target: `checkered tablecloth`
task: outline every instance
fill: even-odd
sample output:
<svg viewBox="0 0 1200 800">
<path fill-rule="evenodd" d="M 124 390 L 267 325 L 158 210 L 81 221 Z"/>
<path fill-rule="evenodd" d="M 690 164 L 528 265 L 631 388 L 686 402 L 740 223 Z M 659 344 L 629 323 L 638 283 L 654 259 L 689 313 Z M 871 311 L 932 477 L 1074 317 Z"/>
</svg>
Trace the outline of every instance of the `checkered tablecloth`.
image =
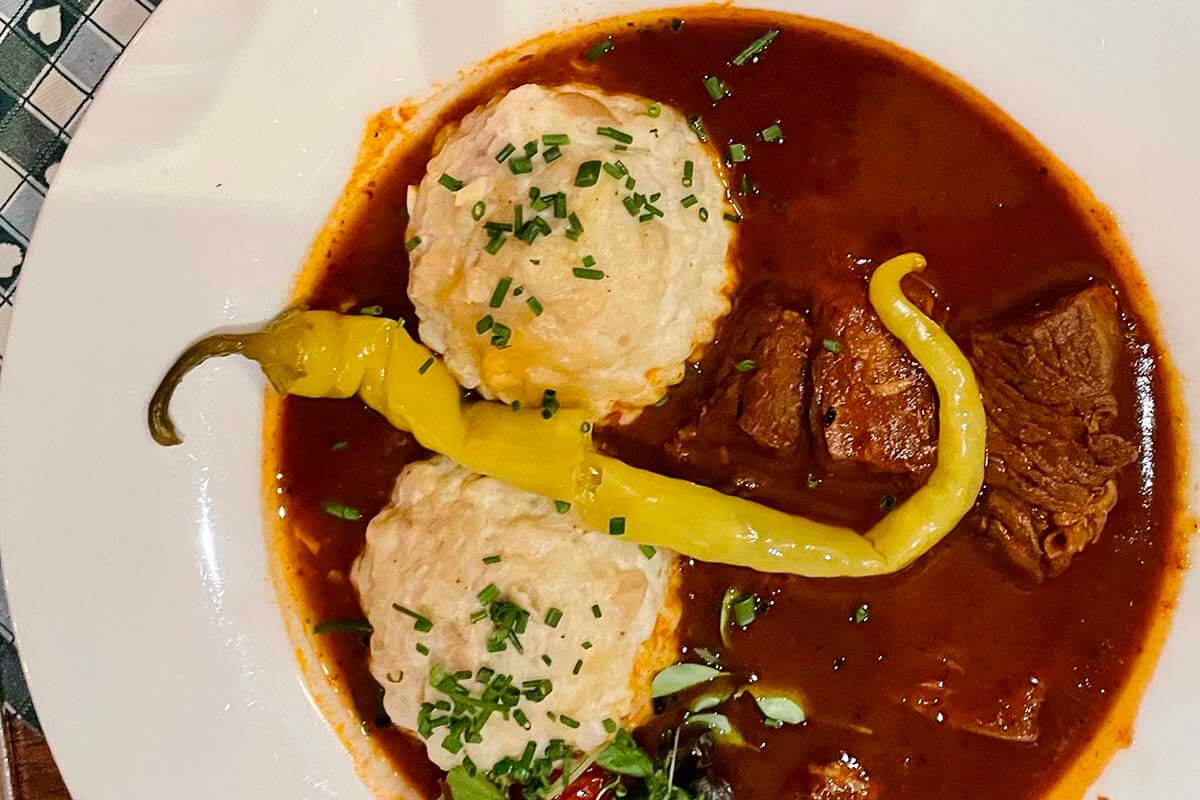
<svg viewBox="0 0 1200 800">
<path fill-rule="evenodd" d="M 160 0 L 0 0 L 0 369 L 22 263 L 37 214 L 67 146 L 105 75 Z M 36 716 L 22 678 L 6 604 L 0 592 L 0 695 L 17 713 L 36 725 Z"/>
</svg>

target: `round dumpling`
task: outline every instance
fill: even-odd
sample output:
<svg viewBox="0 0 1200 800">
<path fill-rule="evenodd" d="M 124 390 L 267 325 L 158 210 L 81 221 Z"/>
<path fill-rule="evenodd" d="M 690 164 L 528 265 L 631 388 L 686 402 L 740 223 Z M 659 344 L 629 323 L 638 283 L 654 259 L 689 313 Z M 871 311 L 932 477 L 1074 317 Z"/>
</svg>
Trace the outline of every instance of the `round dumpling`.
<svg viewBox="0 0 1200 800">
<path fill-rule="evenodd" d="M 370 643 L 370 670 L 385 691 L 383 704 L 393 722 L 423 737 L 431 761 L 448 770 L 467 758 L 488 770 L 504 757 L 519 757 L 530 740 L 543 747 L 558 739 L 577 751 L 590 752 L 607 740 L 606 719 L 629 728 L 650 716 L 649 685 L 655 672 L 673 662 L 678 651 L 675 633 L 682 602 L 672 584 L 672 555 L 580 527 L 574 514 L 553 502 L 469 471 L 442 456 L 407 465 L 397 481 L 390 504 L 369 523 L 364 551 L 350 574 L 373 632 Z M 464 709 L 472 725 L 480 720 L 471 698 L 480 701 L 498 685 L 515 687 L 520 693 L 502 713 L 491 713 L 473 734 L 451 709 Z"/>
<path fill-rule="evenodd" d="M 440 352 L 460 383 L 488 398 L 534 405 L 551 388 L 562 406 L 586 409 L 601 417 L 612 411 L 630 412 L 652 403 L 683 376 L 687 358 L 714 336 L 715 323 L 728 309 L 734 274 L 727 258 L 734 226 L 724 219 L 725 189 L 712 154 L 677 110 L 636 96 L 610 94 L 574 83 L 552 88 L 526 84 L 473 111 L 440 137 L 440 147 L 410 200 L 410 295 L 419 317 L 421 340 Z"/>
</svg>

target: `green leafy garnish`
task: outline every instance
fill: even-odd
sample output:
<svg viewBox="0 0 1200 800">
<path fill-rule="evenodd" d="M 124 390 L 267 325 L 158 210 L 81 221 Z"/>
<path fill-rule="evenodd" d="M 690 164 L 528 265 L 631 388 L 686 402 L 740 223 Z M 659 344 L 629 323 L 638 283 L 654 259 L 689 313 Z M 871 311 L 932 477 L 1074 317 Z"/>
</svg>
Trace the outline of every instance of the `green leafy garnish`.
<svg viewBox="0 0 1200 800">
<path fill-rule="evenodd" d="M 806 715 L 802 707 L 792 699 L 785 696 L 758 695 L 752 689 L 751 694 L 766 719 L 766 724 L 770 727 L 780 727 L 784 724 L 799 724 L 805 721 Z"/>
<path fill-rule="evenodd" d="M 450 795 L 450 800 L 508 800 L 508 796 L 476 769 L 473 773 L 463 766 L 459 766 L 452 769 L 447 773 L 446 780 Z"/>
<path fill-rule="evenodd" d="M 362 517 L 362 513 L 355 507 L 333 500 L 326 500 L 322 502 L 322 510 L 329 515 L 343 520 L 352 521 L 359 521 Z"/>
<path fill-rule="evenodd" d="M 702 664 L 682 663 L 665 668 L 656 675 L 652 683 L 652 697 L 656 698 L 667 696 L 710 681 L 722 675 L 720 671 Z"/>
<path fill-rule="evenodd" d="M 626 730 L 619 730 L 612 741 L 597 755 L 595 763 L 611 773 L 638 778 L 647 778 L 655 771 L 653 762 Z"/>
</svg>

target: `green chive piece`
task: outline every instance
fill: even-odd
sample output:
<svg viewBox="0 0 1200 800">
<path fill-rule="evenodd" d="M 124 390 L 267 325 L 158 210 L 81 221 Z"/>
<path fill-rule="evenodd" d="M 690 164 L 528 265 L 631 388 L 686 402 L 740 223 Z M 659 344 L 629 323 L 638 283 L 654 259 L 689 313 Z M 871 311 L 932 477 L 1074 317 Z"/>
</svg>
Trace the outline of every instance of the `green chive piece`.
<svg viewBox="0 0 1200 800">
<path fill-rule="evenodd" d="M 434 357 L 429 357 L 418 369 L 418 373 L 422 375 L 426 373 L 430 367 L 434 364 Z"/>
<path fill-rule="evenodd" d="M 629 175 L 625 182 L 625 188 L 628 190 L 633 190 L 636 185 L 636 179 Z"/>
<path fill-rule="evenodd" d="M 728 95 L 729 93 L 727 85 L 717 76 L 709 76 L 704 78 L 703 84 L 711 99 L 716 102 Z"/>
<path fill-rule="evenodd" d="M 314 625 L 313 634 L 346 633 L 372 633 L 373 629 L 369 622 L 365 619 L 347 620 L 339 620 L 335 619 L 323 621 Z"/>
<path fill-rule="evenodd" d="M 361 308 L 358 313 L 361 315 L 370 316 L 381 316 L 383 312 L 383 307 L 380 305 L 374 305 Z"/>
<path fill-rule="evenodd" d="M 750 359 L 745 359 L 737 362 L 734 366 L 738 372 L 748 372 L 753 371 L 756 367 L 756 363 Z"/>
<path fill-rule="evenodd" d="M 605 718 L 602 723 L 605 731 L 610 735 L 616 733 L 618 727 L 616 723 L 610 718 Z"/>
<path fill-rule="evenodd" d="M 562 618 L 563 613 L 560 609 L 552 607 L 547 612 L 544 619 L 546 625 L 552 628 L 556 628 Z"/>
<path fill-rule="evenodd" d="M 513 224 L 491 221 L 484 223 L 483 228 L 493 234 L 509 232 L 513 230 Z"/>
<path fill-rule="evenodd" d="M 618 516 L 610 518 L 608 528 L 609 535 L 623 535 L 626 530 L 626 519 L 622 516 Z"/>
<path fill-rule="evenodd" d="M 482 563 L 489 565 L 499 563 L 501 562 L 502 558 L 500 555 L 493 555 L 491 556 L 487 556 L 482 558 Z"/>
<path fill-rule="evenodd" d="M 583 663 L 582 659 L 578 659 L 575 664 L 572 670 L 572 675 L 578 675 L 582 669 Z"/>
<path fill-rule="evenodd" d="M 568 134 L 556 133 L 554 134 L 543 134 L 541 138 L 542 144 L 545 146 L 558 146 L 570 144 L 570 138 Z"/>
<path fill-rule="evenodd" d="M 618 166 L 619 162 L 617 164 L 613 164 L 605 162 L 602 166 L 603 170 L 612 177 L 619 180 L 627 174 L 627 171 L 622 166 Z"/>
<path fill-rule="evenodd" d="M 565 715 L 559 715 L 559 722 L 568 727 L 574 729 L 580 728 L 580 723 L 572 718 Z"/>
<path fill-rule="evenodd" d="M 541 405 L 541 414 L 544 420 L 552 418 L 559 408 L 559 404 L 556 397 L 556 391 L 552 389 L 544 389 Z"/>
<path fill-rule="evenodd" d="M 683 208 L 689 208 L 695 205 L 699 202 L 693 193 L 681 199 L 680 203 Z"/>
<path fill-rule="evenodd" d="M 510 171 L 514 174 L 526 174 L 532 172 L 533 166 L 531 157 L 526 156 L 524 157 L 514 157 L 508 161 Z"/>
<path fill-rule="evenodd" d="M 614 152 L 624 152 L 628 150 L 628 145 L 618 143 L 613 146 Z"/>
<path fill-rule="evenodd" d="M 553 146 L 546 149 L 543 153 L 543 157 L 546 163 L 551 163 L 561 157 L 562 153 L 560 147 L 556 146 Z"/>
<path fill-rule="evenodd" d="M 740 214 L 732 212 L 726 212 L 722 215 L 724 220 L 735 223 L 741 222 L 743 218 Z"/>
<path fill-rule="evenodd" d="M 578 232 L 582 233 L 584 229 L 578 216 L 575 212 L 571 212 L 568 216 L 569 228 Z"/>
<path fill-rule="evenodd" d="M 638 221 L 641 223 L 652 221 L 655 217 L 655 215 L 651 213 L 644 213 L 638 217 Z"/>
<path fill-rule="evenodd" d="M 499 322 L 495 322 L 492 328 L 491 345 L 499 349 L 503 349 L 509 346 L 511 340 L 512 332 L 509 327 Z"/>
<path fill-rule="evenodd" d="M 524 711 L 518 708 L 513 711 L 513 718 L 515 722 L 523 728 L 527 730 L 531 729 L 531 724 L 527 716 Z"/>
<path fill-rule="evenodd" d="M 600 280 L 604 278 L 605 274 L 602 270 L 582 268 L 573 268 L 572 272 L 575 277 L 588 280 Z"/>
<path fill-rule="evenodd" d="M 538 146 L 536 139 L 524 143 L 523 151 L 525 156 L 531 158 L 536 154 Z"/>
<path fill-rule="evenodd" d="M 337 518 L 348 521 L 356 521 L 362 519 L 362 513 L 355 507 L 333 500 L 326 500 L 322 502 L 322 509 L 325 513 Z"/>
<path fill-rule="evenodd" d="M 421 237 L 417 236 L 413 236 L 413 237 L 407 240 L 405 244 L 406 251 L 411 252 L 417 248 L 421 243 Z"/>
<path fill-rule="evenodd" d="M 591 255 L 585 255 L 582 259 L 582 263 L 584 267 L 592 267 L 596 263 L 594 257 Z"/>
<path fill-rule="evenodd" d="M 590 641 L 585 641 L 581 643 L 581 648 L 585 650 L 589 650 L 594 646 Z"/>
<path fill-rule="evenodd" d="M 700 115 L 688 115 L 687 120 L 689 126 L 693 132 L 702 143 L 708 141 L 708 135 Z"/>
<path fill-rule="evenodd" d="M 808 489 L 814 489 L 818 486 L 820 482 L 816 475 L 812 473 L 808 473 L 806 481 L 806 485 Z"/>
<path fill-rule="evenodd" d="M 707 221 L 709 217 L 709 213 L 707 209 L 702 206 L 699 210 L 698 215 L 701 221 Z"/>
<path fill-rule="evenodd" d="M 487 609 L 479 609 L 471 614 L 469 618 L 470 623 L 474 624 L 482 620 L 488 616 L 488 612 Z"/>
<path fill-rule="evenodd" d="M 486 214 L 486 204 L 482 201 L 477 201 L 472 208 L 471 214 L 474 221 L 479 221 Z"/>
<path fill-rule="evenodd" d="M 548 666 L 552 666 L 552 659 L 547 655 L 543 654 L 540 659 Z"/>
<path fill-rule="evenodd" d="M 591 608 L 592 613 L 594 618 L 598 619 L 602 617 L 602 610 L 598 604 L 594 604 Z"/>
<path fill-rule="evenodd" d="M 498 282 L 489 301 L 489 308 L 500 308 L 505 298 L 512 283 L 512 277 L 503 277 Z"/>
<path fill-rule="evenodd" d="M 516 148 L 512 143 L 508 143 L 496 154 L 495 159 L 497 162 L 502 163 L 514 152 Z"/>
<path fill-rule="evenodd" d="M 453 177 L 446 173 L 442 173 L 438 180 L 438 183 L 452 192 L 457 192 L 464 186 L 464 182 Z"/>
<path fill-rule="evenodd" d="M 656 102 L 649 104 L 645 112 L 645 115 L 652 118 L 656 118 L 660 117 L 662 111 L 662 107 L 660 103 Z"/>
<path fill-rule="evenodd" d="M 862 603 L 853 611 L 852 620 L 855 624 L 863 624 L 869 621 L 871 617 L 870 605 L 866 603 Z"/>
<path fill-rule="evenodd" d="M 414 629 L 420 632 L 428 632 L 432 629 L 433 625 L 432 621 L 427 617 L 419 613 L 405 607 L 397 603 L 392 604 L 393 609 L 407 616 L 411 617 L 414 621 Z"/>
<path fill-rule="evenodd" d="M 769 126 L 761 131 L 761 136 L 764 141 L 770 143 L 783 142 L 783 134 L 781 126 L 777 123 Z"/>
<path fill-rule="evenodd" d="M 510 407 L 515 413 L 521 409 L 521 403 L 519 400 L 515 400 L 510 403 Z"/>
<path fill-rule="evenodd" d="M 492 255 L 495 255 L 508 238 L 501 233 L 498 233 L 492 237 L 484 248 L 486 252 Z"/>
<path fill-rule="evenodd" d="M 611 37 L 606 37 L 605 39 L 589 47 L 584 53 L 584 58 L 590 61 L 595 61 L 614 49 L 615 45 Z"/>
<path fill-rule="evenodd" d="M 737 163 L 743 162 L 748 159 L 748 155 L 745 144 L 739 143 L 732 143 L 729 147 L 729 157 L 732 162 Z"/>
<path fill-rule="evenodd" d="M 744 196 L 756 195 L 758 192 L 758 187 L 751 177 L 743 172 L 740 183 L 741 187 L 740 194 Z"/>
<path fill-rule="evenodd" d="M 613 139 L 619 142 L 627 145 L 633 143 L 633 136 L 618 129 L 608 126 L 602 126 L 597 128 L 596 133 L 598 135 Z"/>
<path fill-rule="evenodd" d="M 537 298 L 531 296 L 526 302 L 531 311 L 536 316 L 540 316 L 544 310 L 543 306 Z"/>
<path fill-rule="evenodd" d="M 581 163 L 578 168 L 574 183 L 575 187 L 587 187 L 595 185 L 597 183 L 601 167 L 601 163 L 598 159 Z"/>
<path fill-rule="evenodd" d="M 571 507 L 571 503 L 567 501 L 561 500 L 554 500 L 554 505 L 557 512 L 561 514 L 569 511 Z"/>
<path fill-rule="evenodd" d="M 660 408 L 666 405 L 669 399 L 669 394 L 665 394 L 655 401 L 654 407 Z"/>
<path fill-rule="evenodd" d="M 476 334 L 482 334 L 490 330 L 494 324 L 494 318 L 489 314 L 480 318 L 475 325 Z"/>
<path fill-rule="evenodd" d="M 563 192 L 559 192 L 555 195 L 553 216 L 560 219 L 567 218 L 567 207 L 566 194 Z"/>
<path fill-rule="evenodd" d="M 690 188 L 693 184 L 694 164 L 692 160 L 687 160 L 684 164 L 682 181 L 682 185 L 686 188 Z"/>
<path fill-rule="evenodd" d="M 429 650 L 427 646 L 422 643 L 418 643 L 415 647 L 415 650 L 422 655 L 429 656 Z"/>
<path fill-rule="evenodd" d="M 489 583 L 486 587 L 477 594 L 477 599 L 481 605 L 488 605 L 498 597 L 500 593 L 499 588 L 493 583 Z"/>
<path fill-rule="evenodd" d="M 886 493 L 881 498 L 879 506 L 881 512 L 886 513 L 890 512 L 897 505 L 897 498 L 892 493 Z"/>
<path fill-rule="evenodd" d="M 330 449 L 335 452 L 339 452 L 346 449 L 349 445 L 349 440 L 338 440 L 332 444 Z"/>
<path fill-rule="evenodd" d="M 757 60 L 757 56 L 767 49 L 779 33 L 779 29 L 771 29 L 753 41 L 732 59 L 732 63 L 736 66 L 742 66 L 753 60 Z"/>
<path fill-rule="evenodd" d="M 642 544 L 644 545 L 639 545 L 639 549 L 642 553 L 647 559 L 652 559 L 656 554 L 656 548 L 653 546 Z"/>
</svg>

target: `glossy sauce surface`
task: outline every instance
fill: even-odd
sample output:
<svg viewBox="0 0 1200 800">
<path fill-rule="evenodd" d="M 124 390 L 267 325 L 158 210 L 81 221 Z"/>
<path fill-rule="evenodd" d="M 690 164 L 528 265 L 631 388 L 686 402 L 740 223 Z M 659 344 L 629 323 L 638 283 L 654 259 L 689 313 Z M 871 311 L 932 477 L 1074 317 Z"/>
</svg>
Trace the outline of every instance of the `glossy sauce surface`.
<svg viewBox="0 0 1200 800">
<path fill-rule="evenodd" d="M 1037 586 L 1024 582 L 964 524 L 918 564 L 898 575 L 862 580 L 811 580 L 699 563 L 684 565 L 683 643 L 719 652 L 731 670 L 804 696 L 808 724 L 768 730 L 748 697 L 728 703 L 728 714 L 754 748 L 724 748 L 720 767 L 741 799 L 805 797 L 809 765 L 850 753 L 862 762 L 887 798 L 1016 798 L 1037 796 L 1086 744 L 1135 657 L 1173 560 L 1178 474 L 1167 420 L 1175 411 L 1151 336 L 1124 292 L 1125 254 L 1106 233 L 1103 211 L 1079 205 L 1067 177 L 1021 135 L 942 76 L 897 52 L 783 18 L 780 34 L 758 62 L 732 68 L 727 62 L 769 25 L 767 17 L 739 21 L 696 14 L 676 29 L 668 18 L 612 28 L 616 49 L 594 63 L 579 58 L 579 43 L 547 48 L 465 97 L 445 115 L 450 120 L 492 95 L 523 82 L 589 82 L 607 90 L 637 93 L 701 116 L 714 143 L 746 142 L 751 158 L 731 171 L 735 191 L 747 174 L 759 192 L 735 198 L 743 214 L 735 257 L 741 276 L 740 298 L 777 297 L 802 310 L 819 281 L 860 273 L 899 251 L 918 250 L 929 258 L 928 278 L 948 312 L 947 328 L 959 341 L 975 322 L 1099 280 L 1113 285 L 1122 297 L 1129 347 L 1118 374 L 1119 433 L 1140 444 L 1143 460 L 1121 475 L 1121 497 L 1102 536 L 1063 575 Z M 278 549 L 312 622 L 362 617 L 345 573 L 362 547 L 366 521 L 383 506 L 400 467 L 424 453 L 358 401 L 285 400 L 276 459 L 293 535 Z M 307 304 L 343 310 L 376 303 L 417 329 L 406 295 L 405 190 L 421 179 L 433 136 L 407 142 L 404 157 L 368 186 L 363 221 L 336 231 Z M 782 509 L 865 528 L 880 517 L 880 497 L 912 492 L 911 480 L 846 469 L 825 473 L 805 450 L 785 460 L 747 446 L 730 451 L 733 461 L 751 465 L 759 481 L 749 496 Z M 1015 686 L 1036 677 L 1046 692 L 1038 744 L 1012 743 L 959 731 L 914 712 L 902 702 L 918 684 L 949 675 L 963 687 Z M 632 463 L 702 482 L 719 482 L 719 475 L 680 468 L 661 447 L 696 409 L 710 365 L 701 360 L 661 408 L 648 409 L 633 425 L 599 431 L 602 448 Z M 347 689 L 367 726 L 383 723 L 361 636 L 338 634 L 321 639 L 332 680 Z M 721 597 L 730 586 L 769 599 L 770 607 L 725 647 L 717 625 Z M 436 796 L 436 773 L 426 765 L 420 746 L 386 725 L 375 730 L 404 769 Z M 362 510 L 359 523 L 332 518 L 320 509 L 331 498 Z M 732 94 L 713 105 L 701 81 L 715 72 L 724 78 Z M 785 140 L 767 145 L 755 133 L 779 122 Z M 869 622 L 853 622 L 856 608 L 869 606 Z"/>
</svg>

